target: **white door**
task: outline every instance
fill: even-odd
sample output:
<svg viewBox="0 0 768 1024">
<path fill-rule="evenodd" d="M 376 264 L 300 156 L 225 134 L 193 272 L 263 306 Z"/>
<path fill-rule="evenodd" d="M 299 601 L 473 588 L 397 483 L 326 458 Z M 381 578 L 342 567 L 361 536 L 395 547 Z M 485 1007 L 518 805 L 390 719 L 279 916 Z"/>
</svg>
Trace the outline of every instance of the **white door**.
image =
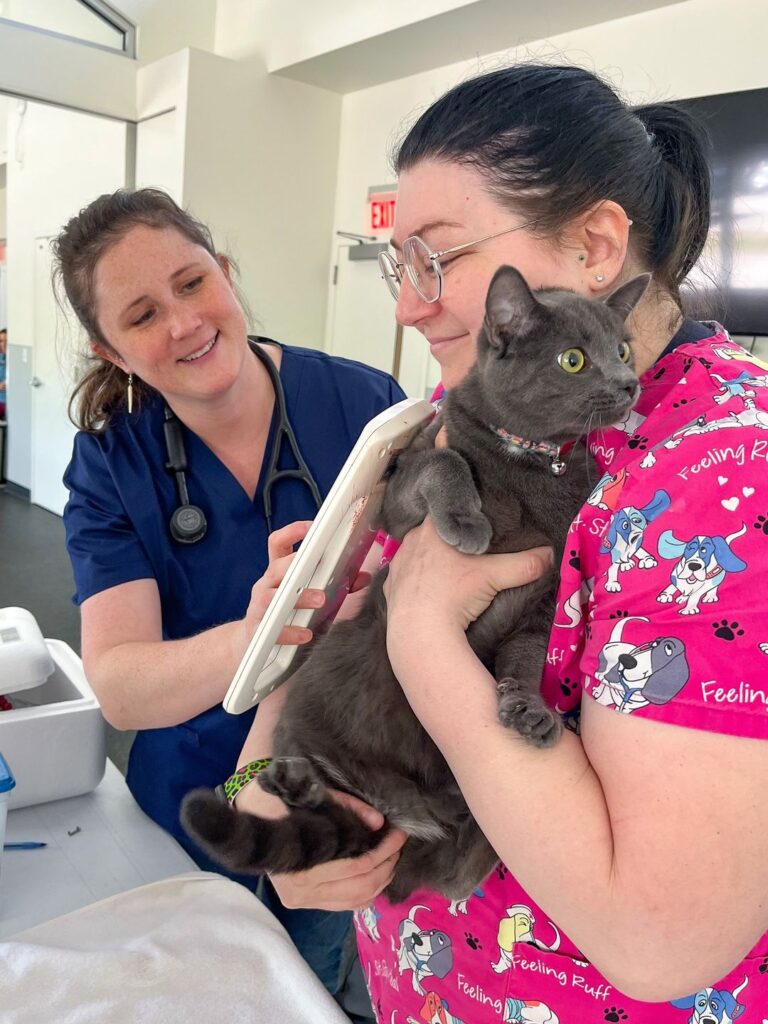
<svg viewBox="0 0 768 1024">
<path fill-rule="evenodd" d="M 51 282 L 52 272 L 51 238 L 39 237 L 35 239 L 33 295 L 34 299 L 33 370 L 29 384 L 32 389 L 31 417 L 32 425 L 31 450 L 31 501 L 57 514 L 62 514 L 68 495 L 61 477 L 71 456 L 75 428 L 68 418 L 67 406 L 74 382 L 78 333 L 70 315 L 63 313 L 54 299 Z"/>
<path fill-rule="evenodd" d="M 31 103 L 18 116 L 17 136 L 23 144 L 8 169 L 9 244 L 8 261 L 17 261 L 12 282 L 11 336 L 31 346 L 31 413 L 30 478 L 31 502 L 61 515 L 68 496 L 61 479 L 71 457 L 74 429 L 66 412 L 75 377 L 75 366 L 84 342 L 72 319 L 60 309 L 52 289 L 50 240 L 73 215 L 102 193 L 112 192 L 126 183 L 126 125 L 120 122 Z"/>
</svg>

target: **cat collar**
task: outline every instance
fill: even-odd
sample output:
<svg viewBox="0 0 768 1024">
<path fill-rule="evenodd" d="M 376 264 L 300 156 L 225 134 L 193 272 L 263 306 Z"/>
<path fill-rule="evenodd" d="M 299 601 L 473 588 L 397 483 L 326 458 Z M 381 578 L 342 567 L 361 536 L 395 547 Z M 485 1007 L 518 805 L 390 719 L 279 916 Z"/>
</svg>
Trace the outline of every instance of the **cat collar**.
<svg viewBox="0 0 768 1024">
<path fill-rule="evenodd" d="M 490 429 L 510 447 L 526 451 L 547 455 L 550 460 L 550 470 L 553 475 L 560 476 L 564 474 L 567 467 L 561 457 L 563 447 L 547 441 L 531 441 L 510 433 L 502 428 L 491 425 Z"/>
<path fill-rule="evenodd" d="M 232 806 L 237 795 L 245 786 L 256 779 L 258 775 L 271 764 L 272 758 L 262 758 L 251 761 L 240 767 L 220 786 L 215 789 L 218 796 Z"/>
</svg>

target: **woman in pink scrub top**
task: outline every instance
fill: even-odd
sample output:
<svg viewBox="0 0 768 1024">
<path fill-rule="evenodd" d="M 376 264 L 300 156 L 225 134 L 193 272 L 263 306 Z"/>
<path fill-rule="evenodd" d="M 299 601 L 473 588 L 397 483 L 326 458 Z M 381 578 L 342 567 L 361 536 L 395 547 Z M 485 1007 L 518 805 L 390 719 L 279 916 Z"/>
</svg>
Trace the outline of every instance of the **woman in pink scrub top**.
<svg viewBox="0 0 768 1024">
<path fill-rule="evenodd" d="M 408 132 L 396 157 L 399 186 L 389 283 L 397 298 L 397 319 L 425 335 L 450 390 L 473 364 L 487 285 L 499 264 L 515 264 L 534 288 L 558 285 L 599 300 L 638 272 L 652 271 L 654 281 L 629 322 L 642 395 L 625 421 L 593 431 L 588 443 L 603 475 L 570 529 L 542 689 L 570 726 L 554 749 L 538 750 L 498 724 L 494 682 L 466 643 L 465 629 L 500 589 L 521 584 L 542 568 L 531 555 L 465 557 L 441 542 L 429 522 L 410 534 L 392 564 L 388 585 L 390 658 L 411 706 L 448 760 L 473 813 L 499 855 L 498 867 L 472 895 L 456 903 L 424 890 L 397 907 L 378 896 L 390 877 L 404 837 L 395 831 L 368 856 L 273 880 L 288 905 L 355 908 L 361 957 L 379 1024 L 558 1024 L 750 1024 L 768 1016 L 768 742 L 768 669 L 768 465 L 768 368 L 731 341 L 722 327 L 683 318 L 678 289 L 701 253 L 709 226 L 709 178 L 705 140 L 686 114 L 667 104 L 628 108 L 608 84 L 581 68 L 518 64 L 462 83 L 433 104 Z M 238 807 L 263 811 L 259 787 L 247 787 Z M 249 739 L 249 756 L 265 753 L 268 734 Z M 363 809 L 372 828 L 382 819 Z"/>
</svg>

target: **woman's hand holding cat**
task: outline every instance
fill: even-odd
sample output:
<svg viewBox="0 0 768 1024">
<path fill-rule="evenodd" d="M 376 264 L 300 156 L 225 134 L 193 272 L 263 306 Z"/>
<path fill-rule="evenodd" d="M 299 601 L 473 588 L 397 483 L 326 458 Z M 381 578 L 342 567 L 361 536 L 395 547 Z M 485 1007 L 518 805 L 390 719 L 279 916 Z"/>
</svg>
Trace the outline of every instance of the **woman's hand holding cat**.
<svg viewBox="0 0 768 1024">
<path fill-rule="evenodd" d="M 500 591 L 534 582 L 554 564 L 552 550 L 544 547 L 512 554 L 465 555 L 442 541 L 428 516 L 423 524 L 408 533 L 391 564 L 384 590 L 388 607 L 388 635 L 409 636 L 417 646 L 427 637 L 433 641 L 448 627 L 463 631 L 481 615 Z M 397 652 L 388 650 L 395 665 Z M 419 631 L 423 634 L 417 642 L 416 635 Z"/>
<path fill-rule="evenodd" d="M 290 909 L 357 910 L 368 905 L 390 883 L 402 847 L 407 837 L 401 829 L 392 829 L 378 846 L 360 858 L 335 860 L 306 871 L 282 875 L 273 873 L 270 878 L 283 905 Z M 246 786 L 238 795 L 235 804 L 239 811 L 273 819 L 286 815 L 288 810 L 279 799 L 263 791 L 257 784 Z M 335 790 L 329 790 L 334 799 L 354 811 L 371 830 L 375 831 L 383 827 L 384 819 L 381 813 L 358 798 Z"/>
</svg>

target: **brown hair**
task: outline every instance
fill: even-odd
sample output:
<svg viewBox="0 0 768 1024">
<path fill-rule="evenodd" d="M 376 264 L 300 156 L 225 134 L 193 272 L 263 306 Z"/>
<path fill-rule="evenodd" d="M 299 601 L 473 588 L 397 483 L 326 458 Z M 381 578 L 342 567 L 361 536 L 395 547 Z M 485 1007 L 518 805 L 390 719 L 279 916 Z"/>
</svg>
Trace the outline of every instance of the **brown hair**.
<svg viewBox="0 0 768 1024">
<path fill-rule="evenodd" d="M 110 351 L 114 351 L 99 327 L 94 290 L 95 269 L 105 252 L 135 226 L 142 225 L 156 229 L 173 228 L 217 259 L 217 255 L 209 228 L 178 206 L 168 194 L 158 189 L 144 188 L 136 190 L 123 189 L 100 196 L 69 221 L 52 244 L 54 259 L 54 282 L 62 285 L 67 298 L 89 339 Z M 74 424 L 87 432 L 98 433 L 106 429 L 117 411 L 126 406 L 127 381 L 125 372 L 107 359 L 89 352 L 85 357 L 88 366 L 74 389 L 69 402 L 69 416 Z M 156 393 L 149 385 L 134 376 L 133 383 L 134 404 Z"/>
</svg>

